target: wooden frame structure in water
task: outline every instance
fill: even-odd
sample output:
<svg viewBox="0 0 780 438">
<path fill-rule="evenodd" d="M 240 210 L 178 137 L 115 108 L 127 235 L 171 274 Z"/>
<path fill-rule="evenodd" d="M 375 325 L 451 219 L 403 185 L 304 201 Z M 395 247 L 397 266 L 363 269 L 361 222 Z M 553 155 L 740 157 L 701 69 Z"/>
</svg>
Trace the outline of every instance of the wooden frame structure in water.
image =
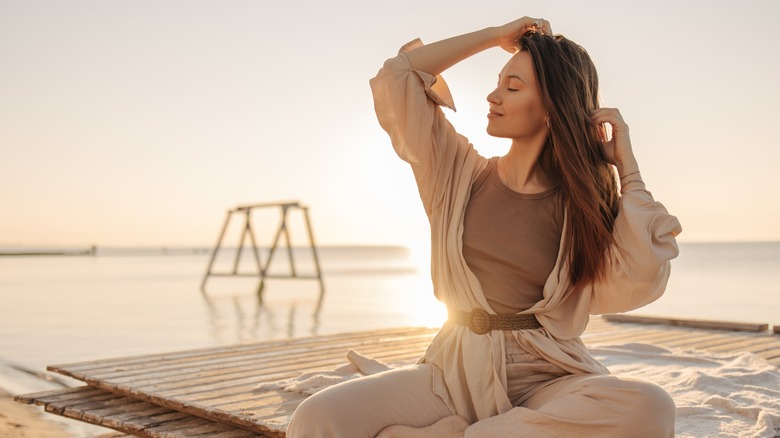
<svg viewBox="0 0 780 438">
<path fill-rule="evenodd" d="M 320 291 L 319 303 L 321 304 L 324 293 L 324 286 L 317 248 L 315 243 L 310 219 L 307 206 L 303 206 L 297 200 L 288 202 L 268 203 L 245 205 L 240 205 L 228 210 L 216 244 L 212 252 L 206 272 L 201 283 L 201 293 L 206 293 L 205 285 L 210 276 L 224 276 L 259 277 L 260 281 L 257 291 L 258 299 L 262 301 L 262 295 L 266 278 L 297 279 L 311 279 L 319 281 Z M 296 268 L 288 225 L 288 211 L 298 209 L 302 212 L 315 271 L 314 275 L 302 275 L 297 272 Z M 268 251 L 268 258 L 263 264 L 253 228 L 251 215 L 253 210 L 275 208 L 280 209 L 280 221 L 272 243 Z M 222 247 L 224 238 L 231 219 L 236 214 L 244 216 L 244 223 L 232 268 L 230 272 L 213 272 L 214 264 L 218 253 Z M 290 270 L 289 274 L 270 274 L 269 269 L 275 253 L 279 245 L 282 234 L 284 234 Z M 257 266 L 257 273 L 242 273 L 238 271 L 239 264 L 247 235 L 251 244 L 251 250 Z"/>
</svg>

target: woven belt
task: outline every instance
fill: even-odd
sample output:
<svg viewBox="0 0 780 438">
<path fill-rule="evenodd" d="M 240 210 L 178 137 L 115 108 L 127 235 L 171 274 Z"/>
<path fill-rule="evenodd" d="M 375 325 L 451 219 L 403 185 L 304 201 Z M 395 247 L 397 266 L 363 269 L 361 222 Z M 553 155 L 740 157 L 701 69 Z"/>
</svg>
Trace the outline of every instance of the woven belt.
<svg viewBox="0 0 780 438">
<path fill-rule="evenodd" d="M 476 334 L 485 334 L 490 331 L 495 330 L 530 330 L 542 328 L 542 326 L 533 314 L 492 315 L 482 309 L 475 309 L 470 312 L 466 312 L 450 309 L 448 312 L 448 322 L 467 327 Z"/>
</svg>

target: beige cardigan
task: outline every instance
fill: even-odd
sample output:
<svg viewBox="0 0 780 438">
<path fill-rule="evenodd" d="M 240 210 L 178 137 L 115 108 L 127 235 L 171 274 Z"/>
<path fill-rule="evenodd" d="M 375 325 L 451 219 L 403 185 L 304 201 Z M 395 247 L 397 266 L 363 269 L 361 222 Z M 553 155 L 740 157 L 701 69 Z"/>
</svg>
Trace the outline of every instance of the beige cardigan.
<svg viewBox="0 0 780 438">
<path fill-rule="evenodd" d="M 469 269 L 462 256 L 463 219 L 472 182 L 486 166 L 487 160 L 475 151 L 465 137 L 458 134 L 446 119 L 439 105 L 455 109 L 447 84 L 442 79 L 411 68 L 405 53 L 422 44 L 418 39 L 403 47 L 397 56 L 388 60 L 375 78 L 370 81 L 379 123 L 388 133 L 397 154 L 411 165 L 431 228 L 432 278 L 435 296 L 447 305 L 465 311 L 480 308 L 494 314 L 484 297 L 479 281 Z M 590 356 L 580 339 L 591 314 L 622 312 L 638 308 L 657 299 L 663 294 L 670 272 L 670 260 L 679 254 L 675 237 L 681 230 L 679 222 L 640 184 L 634 183 L 623 189 L 614 231 L 623 253 L 611 249 L 608 280 L 574 288 L 569 282 L 568 268 L 560 250 L 557 261 L 544 286 L 543 299 L 525 313 L 534 313 L 544 329 L 513 332 L 512 336 L 525 337 L 540 356 L 572 373 L 609 373 L 606 368 Z M 434 391 L 439 394 L 452 411 L 472 422 L 506 412 L 512 408 L 506 393 L 505 334 L 499 330 L 478 336 L 465 327 L 445 324 L 430 345 L 421 361 L 434 364 L 437 372 L 433 382 Z"/>
</svg>

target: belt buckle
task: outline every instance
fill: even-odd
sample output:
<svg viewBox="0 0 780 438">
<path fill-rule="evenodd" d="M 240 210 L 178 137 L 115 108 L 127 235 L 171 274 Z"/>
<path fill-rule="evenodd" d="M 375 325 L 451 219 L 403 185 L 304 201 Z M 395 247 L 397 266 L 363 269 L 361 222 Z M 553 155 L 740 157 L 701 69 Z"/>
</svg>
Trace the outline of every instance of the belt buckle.
<svg viewBox="0 0 780 438">
<path fill-rule="evenodd" d="M 472 332 L 479 335 L 482 335 L 487 333 L 491 330 L 490 317 L 489 313 L 482 309 L 474 309 L 470 312 L 469 319 L 469 327 Z"/>
</svg>

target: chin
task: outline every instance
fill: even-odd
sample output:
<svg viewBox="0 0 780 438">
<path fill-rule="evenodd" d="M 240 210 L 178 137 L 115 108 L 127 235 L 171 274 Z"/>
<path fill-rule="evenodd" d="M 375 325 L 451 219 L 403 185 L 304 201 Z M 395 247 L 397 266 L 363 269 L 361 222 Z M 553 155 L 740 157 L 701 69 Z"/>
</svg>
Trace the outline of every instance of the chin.
<svg viewBox="0 0 780 438">
<path fill-rule="evenodd" d="M 486 130 L 487 134 L 493 137 L 500 138 L 513 139 L 528 138 L 537 136 L 543 129 L 542 125 L 535 129 L 531 129 L 527 126 L 498 126 L 488 123 Z"/>
<path fill-rule="evenodd" d="M 506 135 L 508 134 L 500 131 L 502 130 L 495 129 L 491 129 L 490 125 L 486 130 L 487 134 L 493 137 L 500 138 L 512 138 L 512 136 L 510 135 Z"/>
</svg>

